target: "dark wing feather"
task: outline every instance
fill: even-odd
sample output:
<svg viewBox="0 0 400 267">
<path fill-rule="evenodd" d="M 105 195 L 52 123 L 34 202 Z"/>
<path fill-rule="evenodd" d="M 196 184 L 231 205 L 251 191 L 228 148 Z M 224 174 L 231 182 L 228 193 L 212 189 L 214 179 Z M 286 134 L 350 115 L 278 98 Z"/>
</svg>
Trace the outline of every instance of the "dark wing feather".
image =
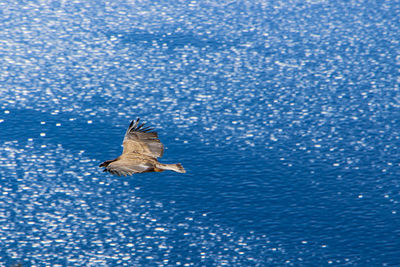
<svg viewBox="0 0 400 267">
<path fill-rule="evenodd" d="M 104 171 L 110 172 L 112 174 L 120 176 L 124 176 L 131 175 L 135 173 L 140 173 L 147 172 L 153 170 L 153 166 L 150 164 L 144 162 L 128 160 L 118 160 L 109 164 Z"/>
<path fill-rule="evenodd" d="M 134 152 L 156 158 L 163 156 L 163 149 L 164 151 L 163 145 L 160 141 L 156 132 L 152 131 L 153 129 L 147 126 L 143 123 L 139 124 L 140 118 L 135 121 L 133 120 L 130 124 L 124 138 L 123 145 L 124 149 L 122 154 Z"/>
</svg>

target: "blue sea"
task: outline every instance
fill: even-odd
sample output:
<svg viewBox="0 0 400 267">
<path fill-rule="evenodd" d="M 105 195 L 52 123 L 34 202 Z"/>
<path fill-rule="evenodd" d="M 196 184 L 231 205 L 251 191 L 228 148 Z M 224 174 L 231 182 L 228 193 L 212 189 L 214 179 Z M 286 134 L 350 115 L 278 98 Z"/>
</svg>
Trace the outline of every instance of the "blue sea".
<svg viewBox="0 0 400 267">
<path fill-rule="evenodd" d="M 0 1 L 0 266 L 161 266 L 400 266 L 400 2 L 372 0 L 248 0 L 136 1 L 78 0 L 64 1 L 36 0 Z M 122 152 L 122 140 L 130 121 L 139 118 L 156 129 L 165 147 L 162 163 L 182 163 L 188 173 L 162 172 L 120 177 L 105 173 L 97 166 L 103 161 L 115 158 Z"/>
</svg>

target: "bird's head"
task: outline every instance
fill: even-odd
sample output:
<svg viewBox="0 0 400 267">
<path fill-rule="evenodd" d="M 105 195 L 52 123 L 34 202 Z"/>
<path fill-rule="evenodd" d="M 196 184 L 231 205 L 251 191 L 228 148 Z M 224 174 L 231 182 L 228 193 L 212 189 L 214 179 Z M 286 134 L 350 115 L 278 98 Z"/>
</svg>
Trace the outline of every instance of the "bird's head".
<svg viewBox="0 0 400 267">
<path fill-rule="evenodd" d="M 118 160 L 116 159 L 112 159 L 114 160 L 108 160 L 100 164 L 99 167 L 106 167 L 111 163 L 114 161 Z"/>
<path fill-rule="evenodd" d="M 106 162 L 104 162 L 100 164 L 99 167 L 106 167 Z"/>
</svg>

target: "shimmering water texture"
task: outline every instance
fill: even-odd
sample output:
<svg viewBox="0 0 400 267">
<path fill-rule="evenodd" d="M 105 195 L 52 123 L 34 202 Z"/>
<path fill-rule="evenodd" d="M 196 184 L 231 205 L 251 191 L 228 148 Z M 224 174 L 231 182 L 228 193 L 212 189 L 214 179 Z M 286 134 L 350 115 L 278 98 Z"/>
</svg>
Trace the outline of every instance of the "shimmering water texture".
<svg viewBox="0 0 400 267">
<path fill-rule="evenodd" d="M 28 266 L 38 265 L 65 266 L 127 266 L 136 265 L 143 266 L 156 265 L 160 266 L 177 265 L 209 264 L 226 265 L 238 264 L 242 265 L 253 264 L 261 260 L 268 261 L 268 257 L 281 254 L 279 247 L 274 247 L 265 236 L 238 236 L 232 229 L 208 222 L 207 215 L 194 212 L 183 212 L 174 209 L 173 203 L 164 203 L 145 199 L 136 195 L 141 190 L 128 180 L 108 178 L 103 176 L 96 168 L 97 161 L 83 156 L 81 152 L 74 155 L 60 146 L 35 145 L 33 141 L 29 141 L 24 147 L 16 142 L 6 142 L 1 147 L 0 162 L 3 167 L 1 171 L 0 222 L 2 226 L 0 234 L 2 258 L 7 262 L 26 262 Z"/>
<path fill-rule="evenodd" d="M 0 3 L 0 190 L 0 267 L 20 263 L 24 266 L 313 266 L 339 265 L 360 266 L 400 266 L 399 167 L 400 109 L 400 3 L 396 1 L 331 1 L 325 0 L 245 1 L 62 1 L 4 1 Z M 155 127 L 167 150 L 161 162 L 181 162 L 188 173 L 151 173 L 122 178 L 102 173 L 97 164 L 120 154 L 123 135 L 130 121 L 138 117 Z"/>
</svg>

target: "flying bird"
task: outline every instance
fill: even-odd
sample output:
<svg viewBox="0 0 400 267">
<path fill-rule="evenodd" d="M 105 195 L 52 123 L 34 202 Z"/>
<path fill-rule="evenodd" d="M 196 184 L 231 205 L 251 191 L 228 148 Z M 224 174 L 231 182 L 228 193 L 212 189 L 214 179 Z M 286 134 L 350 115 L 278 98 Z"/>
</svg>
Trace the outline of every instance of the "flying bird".
<svg viewBox="0 0 400 267">
<path fill-rule="evenodd" d="M 121 155 L 115 159 L 106 161 L 100 164 L 99 167 L 104 167 L 104 172 L 108 172 L 115 175 L 122 176 L 131 175 L 135 173 L 156 172 L 161 172 L 165 170 L 170 170 L 181 173 L 185 173 L 186 172 L 180 163 L 174 164 L 162 164 L 156 159 L 163 156 L 164 149 L 163 145 L 158 138 L 158 134 L 149 127 L 146 127 L 144 123 L 140 124 L 140 119 L 135 120 L 132 120 L 125 135 L 123 142 L 123 151 Z"/>
</svg>

